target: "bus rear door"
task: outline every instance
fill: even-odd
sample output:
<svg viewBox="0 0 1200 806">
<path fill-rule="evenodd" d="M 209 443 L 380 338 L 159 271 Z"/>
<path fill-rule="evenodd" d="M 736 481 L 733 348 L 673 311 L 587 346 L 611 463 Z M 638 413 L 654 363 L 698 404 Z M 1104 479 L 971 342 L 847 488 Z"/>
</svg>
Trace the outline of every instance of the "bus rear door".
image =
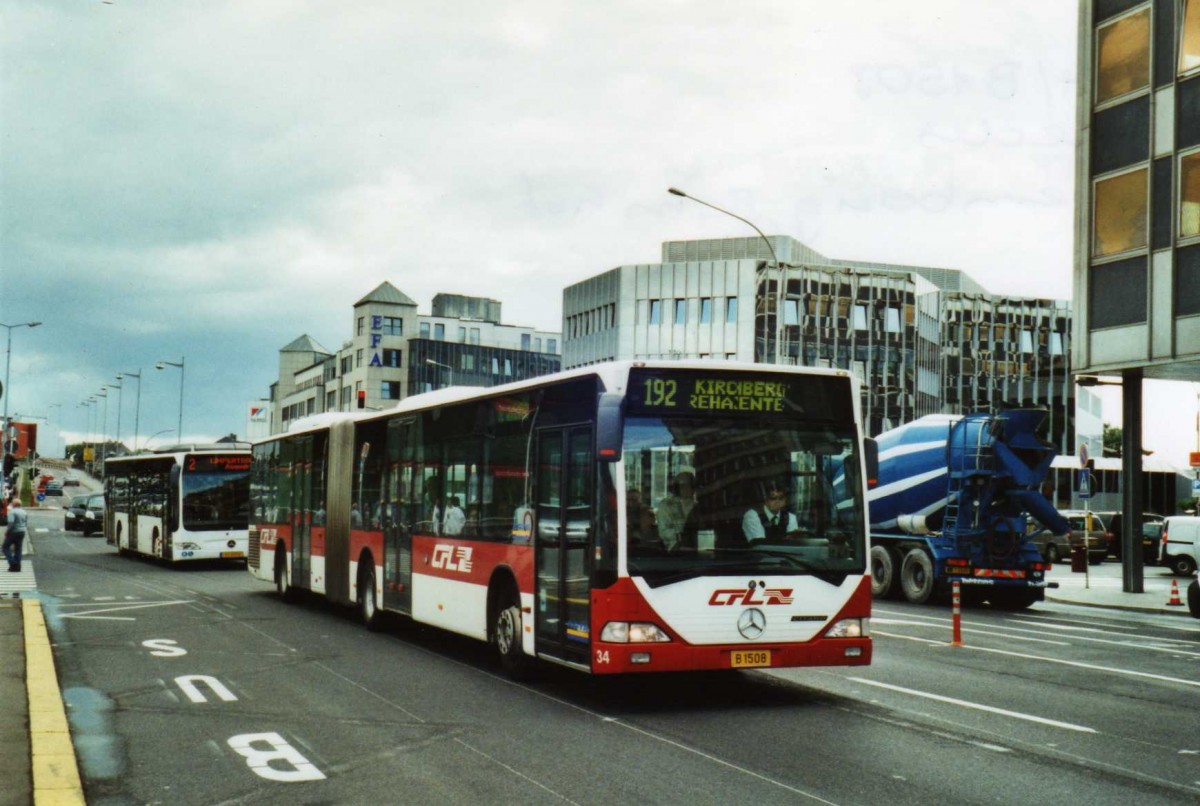
<svg viewBox="0 0 1200 806">
<path fill-rule="evenodd" d="M 535 635 L 537 652 L 574 663 L 588 664 L 590 659 L 590 549 L 593 532 L 594 469 L 592 429 L 590 425 L 541 429 L 537 435 L 536 500 L 536 546 Z"/>
<path fill-rule="evenodd" d="M 313 503 L 312 499 L 313 441 L 311 435 L 298 438 L 293 448 L 295 452 L 292 477 L 292 503 L 291 518 L 292 522 L 291 585 L 303 589 L 311 589 L 311 528 Z"/>
</svg>

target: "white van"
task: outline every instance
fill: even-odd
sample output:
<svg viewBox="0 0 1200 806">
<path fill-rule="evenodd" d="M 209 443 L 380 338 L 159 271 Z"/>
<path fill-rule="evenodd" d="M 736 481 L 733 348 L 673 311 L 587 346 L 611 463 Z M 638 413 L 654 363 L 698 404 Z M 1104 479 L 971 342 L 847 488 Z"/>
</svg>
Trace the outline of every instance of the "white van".
<svg viewBox="0 0 1200 806">
<path fill-rule="evenodd" d="M 1162 545 L 1161 564 L 1169 568 L 1176 574 L 1182 576 L 1191 576 L 1197 570 L 1197 552 L 1200 548 L 1200 516 L 1172 516 L 1166 518 L 1162 534 Z"/>
</svg>

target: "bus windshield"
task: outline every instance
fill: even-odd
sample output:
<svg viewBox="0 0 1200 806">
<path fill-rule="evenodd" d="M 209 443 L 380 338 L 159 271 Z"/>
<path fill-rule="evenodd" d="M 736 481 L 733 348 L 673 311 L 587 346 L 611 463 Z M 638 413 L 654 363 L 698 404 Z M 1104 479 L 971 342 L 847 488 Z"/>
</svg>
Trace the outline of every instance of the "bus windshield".
<svg viewBox="0 0 1200 806">
<path fill-rule="evenodd" d="M 182 480 L 182 526 L 189 531 L 198 531 L 246 528 L 249 515 L 249 468 L 231 468 L 221 469 L 183 471 Z"/>
<path fill-rule="evenodd" d="M 856 433 L 853 424 L 838 425 L 801 423 L 793 419 L 647 416 L 627 418 L 623 434 L 627 568 L 630 575 L 643 577 L 653 587 L 698 576 L 738 574 L 811 574 L 838 585 L 848 574 L 863 574 L 866 567 L 866 545 Z"/>
</svg>

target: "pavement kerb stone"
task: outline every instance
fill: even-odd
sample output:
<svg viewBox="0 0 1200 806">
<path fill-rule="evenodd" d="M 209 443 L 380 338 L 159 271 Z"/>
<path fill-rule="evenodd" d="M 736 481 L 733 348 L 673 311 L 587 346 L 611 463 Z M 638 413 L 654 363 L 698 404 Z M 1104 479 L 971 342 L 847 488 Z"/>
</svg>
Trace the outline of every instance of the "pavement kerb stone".
<svg viewBox="0 0 1200 806">
<path fill-rule="evenodd" d="M 47 806 L 51 804 L 68 804 L 80 806 L 86 803 L 73 744 L 71 740 L 43 612 L 39 601 L 26 599 L 22 605 L 26 651 L 26 683 L 29 706 L 29 714 L 34 806 Z"/>
</svg>

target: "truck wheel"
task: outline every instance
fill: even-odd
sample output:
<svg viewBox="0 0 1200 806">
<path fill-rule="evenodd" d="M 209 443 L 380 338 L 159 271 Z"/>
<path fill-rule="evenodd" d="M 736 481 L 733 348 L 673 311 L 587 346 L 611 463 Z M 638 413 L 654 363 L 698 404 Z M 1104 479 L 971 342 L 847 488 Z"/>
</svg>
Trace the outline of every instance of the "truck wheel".
<svg viewBox="0 0 1200 806">
<path fill-rule="evenodd" d="M 932 560 L 926 551 L 922 549 L 912 549 L 904 557 L 900 571 L 900 583 L 902 591 L 906 600 L 912 603 L 921 604 L 928 602 L 933 595 L 935 587 L 935 579 Z"/>
<path fill-rule="evenodd" d="M 1169 560 L 1170 566 L 1173 572 L 1180 576 L 1189 576 L 1196 571 L 1196 563 L 1194 559 L 1187 555 L 1172 555 Z"/>
<path fill-rule="evenodd" d="M 900 564 L 897 552 L 893 548 L 875 545 L 870 550 L 872 585 L 872 596 L 876 598 L 889 598 L 895 596 L 898 586 L 898 572 Z"/>
<path fill-rule="evenodd" d="M 1191 616 L 1200 620 L 1200 581 L 1194 579 L 1187 588 L 1187 605 Z"/>
</svg>

